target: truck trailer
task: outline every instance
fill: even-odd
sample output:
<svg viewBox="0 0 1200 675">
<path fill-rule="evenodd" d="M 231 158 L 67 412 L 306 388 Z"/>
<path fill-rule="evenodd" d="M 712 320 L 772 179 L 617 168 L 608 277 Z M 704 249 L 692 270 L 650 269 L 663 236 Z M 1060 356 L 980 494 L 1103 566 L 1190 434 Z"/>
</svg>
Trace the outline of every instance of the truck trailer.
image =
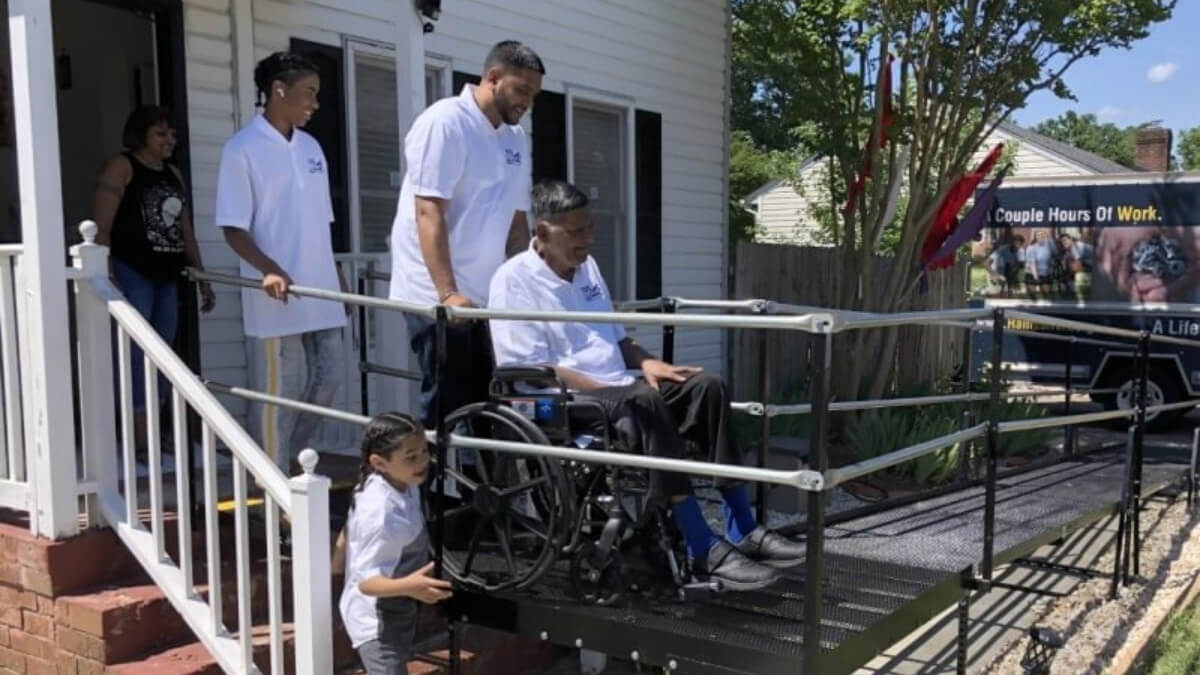
<svg viewBox="0 0 1200 675">
<path fill-rule="evenodd" d="M 1200 398 L 1200 172 L 1179 173 L 1132 172 L 1128 174 L 1008 179 L 998 189 L 985 226 L 971 246 L 970 306 L 1029 311 L 1196 341 L 1196 349 L 1180 344 L 1152 345 L 1147 394 L 1149 405 Z M 1010 318 L 1005 335 L 1005 376 L 1011 380 L 1071 387 L 1110 409 L 1133 407 L 1135 340 L 1063 330 Z M 989 330 L 976 330 L 972 339 L 972 375 L 979 378 L 986 371 L 992 336 Z M 1169 428 L 1186 410 L 1152 415 L 1154 428 Z"/>
</svg>

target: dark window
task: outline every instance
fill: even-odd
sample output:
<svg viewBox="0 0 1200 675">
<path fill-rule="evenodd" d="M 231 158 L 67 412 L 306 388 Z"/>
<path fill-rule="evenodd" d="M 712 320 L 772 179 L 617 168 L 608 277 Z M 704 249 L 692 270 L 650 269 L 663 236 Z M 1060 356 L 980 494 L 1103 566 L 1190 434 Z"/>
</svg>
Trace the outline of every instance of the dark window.
<svg viewBox="0 0 1200 675">
<path fill-rule="evenodd" d="M 292 51 L 306 56 L 315 62 L 320 71 L 321 85 L 318 97 L 320 109 L 304 129 L 318 140 L 326 157 L 329 167 L 328 173 L 335 220 L 331 227 L 333 247 L 336 252 L 350 252 L 350 228 L 349 224 L 347 131 L 345 111 L 344 62 L 343 50 L 339 47 L 310 42 L 293 37 L 290 47 Z"/>
<path fill-rule="evenodd" d="M 636 199 L 636 251 L 637 255 L 636 282 L 636 297 L 641 299 L 659 297 L 662 293 L 662 133 L 661 128 L 662 118 L 660 114 L 637 109 L 635 119 L 635 163 L 637 194 Z"/>
</svg>

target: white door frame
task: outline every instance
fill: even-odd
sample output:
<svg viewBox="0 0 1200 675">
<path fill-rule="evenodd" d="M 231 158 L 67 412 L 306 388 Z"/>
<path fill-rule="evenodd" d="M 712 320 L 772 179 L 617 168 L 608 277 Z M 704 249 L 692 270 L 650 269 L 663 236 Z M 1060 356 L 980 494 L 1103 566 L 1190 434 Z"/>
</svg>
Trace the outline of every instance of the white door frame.
<svg viewBox="0 0 1200 675">
<path fill-rule="evenodd" d="M 622 300 L 636 299 L 637 246 L 636 217 L 636 203 L 637 199 L 635 162 L 636 156 L 636 102 L 632 98 L 572 84 L 565 84 L 566 114 L 567 181 L 573 183 L 575 179 L 574 114 L 576 104 L 601 110 L 621 113 L 623 119 L 622 156 L 621 169 L 623 173 L 625 195 L 623 244 L 627 263 L 624 270 L 625 297 L 615 299 Z"/>
<path fill-rule="evenodd" d="M 359 197 L 361 178 L 358 150 L 357 107 L 357 84 L 355 66 L 360 55 L 395 67 L 395 50 L 391 48 L 353 38 L 346 38 L 344 42 L 344 73 L 346 112 L 348 182 L 350 230 L 350 252 L 364 260 L 384 255 L 384 252 L 363 252 L 361 243 L 362 231 Z"/>
</svg>

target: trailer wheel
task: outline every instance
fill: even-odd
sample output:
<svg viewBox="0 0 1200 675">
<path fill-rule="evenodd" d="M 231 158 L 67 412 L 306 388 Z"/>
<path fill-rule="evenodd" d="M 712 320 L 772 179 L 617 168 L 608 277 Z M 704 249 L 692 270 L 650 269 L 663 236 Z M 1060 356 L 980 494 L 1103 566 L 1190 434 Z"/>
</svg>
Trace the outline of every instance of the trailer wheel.
<svg viewBox="0 0 1200 675">
<path fill-rule="evenodd" d="M 1183 391 L 1176 375 L 1167 369 L 1152 364 L 1148 371 L 1147 388 L 1147 407 L 1179 402 L 1183 399 Z M 1119 370 L 1106 380 L 1106 388 L 1117 388 L 1115 395 L 1105 396 L 1102 402 L 1107 409 L 1114 410 L 1118 409 L 1127 410 L 1136 407 L 1134 396 L 1136 372 L 1130 367 Z M 1169 411 L 1147 413 L 1147 430 L 1155 433 L 1171 429 L 1187 411 Z M 1125 426 L 1126 422 L 1120 421 L 1119 426 Z"/>
</svg>

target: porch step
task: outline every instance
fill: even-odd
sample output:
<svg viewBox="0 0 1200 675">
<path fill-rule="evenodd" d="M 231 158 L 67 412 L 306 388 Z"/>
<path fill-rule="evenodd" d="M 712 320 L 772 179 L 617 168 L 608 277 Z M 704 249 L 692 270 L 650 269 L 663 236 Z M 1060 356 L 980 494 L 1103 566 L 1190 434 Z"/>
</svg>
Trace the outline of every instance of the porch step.
<svg viewBox="0 0 1200 675">
<path fill-rule="evenodd" d="M 55 609 L 59 626 L 59 647 L 82 658 L 108 665 L 120 663 L 164 645 L 179 645 L 195 639 L 192 632 L 158 586 L 138 579 L 126 584 L 111 584 L 86 592 L 58 598 Z M 251 576 L 249 594 L 252 618 L 256 622 L 265 621 L 269 610 L 265 572 L 260 572 Z M 232 581 L 236 578 L 233 568 L 227 565 L 222 571 L 222 603 L 227 623 L 235 616 L 238 599 L 242 594 Z M 197 591 L 203 598 L 208 596 L 208 585 L 197 585 Z M 290 616 L 290 597 L 283 603 L 285 616 Z M 205 579 L 206 571 L 199 569 L 196 578 Z"/>
<path fill-rule="evenodd" d="M 143 655 L 135 660 L 109 666 L 104 672 L 108 675 L 220 675 L 222 671 L 206 648 L 199 641 Z M 408 675 L 445 675 L 450 672 L 448 654 L 443 650 L 419 655 L 407 664 Z M 253 627 L 252 640 L 254 659 L 261 672 L 270 672 L 269 652 L 270 648 L 268 625 Z M 344 675 L 366 674 L 353 650 L 342 649 L 335 645 L 335 672 Z M 292 624 L 286 624 L 283 631 L 284 673 L 295 673 L 294 650 L 295 639 Z M 463 667 L 461 671 L 464 675 L 477 675 L 470 667 L 475 655 L 464 650 L 460 652 L 459 662 Z"/>
</svg>

